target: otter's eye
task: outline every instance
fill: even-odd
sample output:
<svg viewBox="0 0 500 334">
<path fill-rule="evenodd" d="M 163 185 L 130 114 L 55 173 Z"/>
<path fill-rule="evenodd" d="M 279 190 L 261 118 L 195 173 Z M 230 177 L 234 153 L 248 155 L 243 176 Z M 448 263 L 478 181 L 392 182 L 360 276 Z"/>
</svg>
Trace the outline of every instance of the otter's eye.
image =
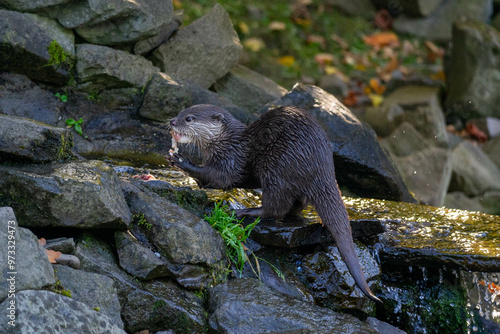
<svg viewBox="0 0 500 334">
<path fill-rule="evenodd" d="M 190 116 L 189 116 L 185 118 L 185 121 L 188 122 L 188 123 L 193 121 L 194 117 Z"/>
</svg>

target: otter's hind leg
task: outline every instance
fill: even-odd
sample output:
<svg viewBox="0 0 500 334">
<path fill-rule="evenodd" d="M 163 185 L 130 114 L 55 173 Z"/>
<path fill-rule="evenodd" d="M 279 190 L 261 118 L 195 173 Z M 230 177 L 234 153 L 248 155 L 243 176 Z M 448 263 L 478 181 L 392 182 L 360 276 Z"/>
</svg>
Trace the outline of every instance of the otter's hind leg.
<svg viewBox="0 0 500 334">
<path fill-rule="evenodd" d="M 250 217 L 273 218 L 282 218 L 289 214 L 295 215 L 303 210 L 303 201 L 296 199 L 292 196 L 279 191 L 269 191 L 263 187 L 262 205 L 261 207 L 236 210 L 235 211 L 238 218 L 245 216 Z"/>
</svg>

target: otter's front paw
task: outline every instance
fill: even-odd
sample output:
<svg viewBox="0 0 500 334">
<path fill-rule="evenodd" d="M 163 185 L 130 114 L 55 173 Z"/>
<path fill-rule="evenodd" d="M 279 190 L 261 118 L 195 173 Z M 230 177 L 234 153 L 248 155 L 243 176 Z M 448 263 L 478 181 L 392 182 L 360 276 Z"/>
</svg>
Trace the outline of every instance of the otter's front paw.
<svg viewBox="0 0 500 334">
<path fill-rule="evenodd" d="M 190 161 L 178 153 L 173 153 L 175 154 L 170 154 L 166 156 L 166 158 L 170 163 L 170 165 L 181 170 L 185 171 L 189 171 L 193 166 Z"/>
</svg>

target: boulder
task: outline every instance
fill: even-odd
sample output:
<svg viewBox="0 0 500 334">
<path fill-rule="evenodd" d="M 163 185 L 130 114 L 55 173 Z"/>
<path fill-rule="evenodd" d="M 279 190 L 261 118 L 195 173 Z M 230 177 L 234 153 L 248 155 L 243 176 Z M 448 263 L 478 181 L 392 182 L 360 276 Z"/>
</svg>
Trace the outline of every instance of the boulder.
<svg viewBox="0 0 500 334">
<path fill-rule="evenodd" d="M 489 116 L 500 117 L 498 106 L 500 102 L 500 95 L 499 91 L 500 83 L 500 71 L 497 66 L 500 61 L 500 33 L 489 25 L 478 22 L 469 21 L 456 23 L 453 27 L 452 49 L 450 53 L 450 59 L 446 74 L 448 86 L 448 92 L 446 100 L 446 107 L 449 112 L 467 120 L 472 118 Z"/>
<path fill-rule="evenodd" d="M 374 307 L 374 303 L 369 301 L 357 286 L 346 265 L 343 261 L 336 246 L 330 246 L 326 250 L 308 254 L 302 258 L 301 265 L 301 274 L 313 296 L 316 303 L 321 306 L 336 309 L 359 309 L 368 314 L 372 313 Z M 374 291 L 379 284 L 379 278 L 381 271 L 379 266 L 366 247 L 360 243 L 356 241 L 355 246 L 359 261 L 371 290 Z"/>
<path fill-rule="evenodd" d="M 346 83 L 339 75 L 335 74 L 329 74 L 331 75 L 326 75 L 321 78 L 318 84 L 319 87 L 331 94 L 335 96 L 337 99 L 342 100 L 347 97 L 349 92 L 349 88 Z"/>
<path fill-rule="evenodd" d="M 112 279 L 106 276 L 81 270 L 77 270 L 64 265 L 53 265 L 56 277 L 64 289 L 70 291 L 71 295 L 71 299 L 85 304 L 90 308 L 102 314 L 106 315 L 111 319 L 113 324 L 122 329 L 123 329 L 123 323 L 120 316 L 121 308 L 120 303 L 118 299 L 117 292 Z"/>
<path fill-rule="evenodd" d="M 396 2 L 389 0 L 371 0 L 378 6 L 387 9 L 390 13 L 394 15 L 398 15 L 402 13 L 408 16 L 413 17 L 425 17 L 430 15 L 446 0 L 401 0 Z"/>
<path fill-rule="evenodd" d="M 64 329 L 64 332 L 98 334 L 103 332 L 113 334 L 126 334 L 126 332 L 117 325 L 108 316 L 94 310 L 85 304 L 53 292 L 47 291 L 40 291 L 29 290 L 16 293 L 16 302 L 15 304 L 17 317 L 14 322 L 15 326 L 11 326 L 7 321 L 0 322 L 0 331 L 3 333 L 21 334 L 22 333 L 51 333 L 58 329 Z M 6 300 L 0 306 L 3 319 L 8 319 L 8 301 Z"/>
<path fill-rule="evenodd" d="M 280 86 L 273 81 L 241 65 L 237 65 L 226 75 L 217 81 L 213 86 L 214 91 L 220 95 L 228 99 L 239 107 L 250 112 L 255 112 L 267 103 L 277 99 L 287 93 L 286 89 Z"/>
<path fill-rule="evenodd" d="M 56 6 L 65 5 L 72 0 L 1 0 L 0 5 L 3 5 L 8 8 L 15 11 L 22 12 L 36 12 L 51 6 Z"/>
<path fill-rule="evenodd" d="M 151 224 L 151 228 L 146 232 L 150 242 L 156 246 L 160 253 L 164 254 L 169 261 L 179 264 L 197 264 L 211 267 L 223 259 L 225 255 L 225 247 L 222 239 L 218 233 L 205 221 L 184 209 L 149 191 L 127 191 L 131 188 L 125 188 L 127 195 L 127 201 L 131 210 L 135 214 L 143 214 L 146 221 Z"/>
<path fill-rule="evenodd" d="M 114 45 L 132 42 L 145 38 L 150 37 L 160 32 L 160 29 L 171 21 L 173 16 L 173 8 L 172 1 L 168 0 L 135 0 L 137 1 L 128 0 L 124 1 L 120 0 L 105 1 L 99 0 L 86 0 L 73 2 L 62 8 L 58 15 L 58 19 L 61 24 L 68 28 L 75 29 L 78 34 L 91 43 L 103 45 Z"/>
<path fill-rule="evenodd" d="M 500 191 L 487 191 L 480 195 L 472 197 L 467 196 L 465 193 L 457 191 L 453 192 L 449 192 L 445 197 L 444 206 L 448 208 L 453 208 L 471 211 L 477 211 L 488 214 L 495 215 L 500 215 Z"/>
<path fill-rule="evenodd" d="M 441 108 L 440 97 L 440 89 L 436 87 L 408 86 L 399 89 L 387 96 L 379 107 L 367 108 L 366 114 L 363 116 L 363 120 L 370 124 L 379 136 L 385 137 L 390 135 L 400 125 L 405 122 L 410 123 L 424 138 L 429 139 L 440 145 L 445 146 L 447 142 L 445 117 Z"/>
<path fill-rule="evenodd" d="M 23 74 L 36 81 L 41 81 L 58 85 L 65 85 L 70 78 L 69 69 L 72 65 L 72 57 L 74 57 L 74 36 L 71 30 L 65 29 L 54 20 L 33 14 L 14 12 L 0 9 L 0 60 L 0 71 L 8 71 Z M 65 58 L 68 62 L 58 63 L 53 61 L 58 58 Z"/>
<path fill-rule="evenodd" d="M 457 20 L 463 18 L 483 22 L 488 22 L 493 12 L 492 4 L 492 0 L 478 0 L 474 1 L 466 0 L 446 0 L 429 15 L 423 18 L 414 18 L 403 15 L 396 18 L 393 22 L 394 30 L 398 32 L 410 34 L 427 39 L 444 42 L 450 40 L 452 36 L 452 24 Z M 408 3 L 416 1 L 411 0 L 407 0 Z"/>
<path fill-rule="evenodd" d="M 76 68 L 78 76 L 78 81 L 82 83 L 91 82 L 95 84 L 101 85 L 106 88 L 139 87 L 145 86 L 154 74 L 160 71 L 151 64 L 151 62 L 140 56 L 131 54 L 127 52 L 103 46 L 88 44 L 79 44 L 76 49 L 78 60 Z"/>
<path fill-rule="evenodd" d="M 154 51 L 151 57 L 156 66 L 176 80 L 187 80 L 195 82 L 208 89 L 214 82 L 228 73 L 237 64 L 242 47 L 228 14 L 221 5 L 217 4 L 211 11 L 185 28 L 180 30 L 169 40 Z"/>
<path fill-rule="evenodd" d="M 128 231 L 117 231 L 115 234 L 115 240 L 120 266 L 128 273 L 133 276 L 141 279 L 148 280 L 158 277 L 168 277 L 172 276 L 170 266 L 146 246 L 142 245 L 140 241 Z"/>
<path fill-rule="evenodd" d="M 192 95 L 188 88 L 181 84 L 175 81 L 165 73 L 159 72 L 154 74 L 151 80 L 146 87 L 142 106 L 139 110 L 139 115 L 145 118 L 161 122 L 168 122 L 168 120 L 176 116 L 179 112 L 192 104 Z"/>
<path fill-rule="evenodd" d="M 0 113 L 0 162 L 12 161 L 43 163 L 59 161 L 73 157 L 72 150 L 73 143 L 72 139 L 72 135 L 67 129 L 54 127 L 28 119 L 2 115 Z"/>
<path fill-rule="evenodd" d="M 275 292 L 257 279 L 233 279 L 216 286 L 209 291 L 210 318 L 209 323 L 211 328 L 215 331 L 223 333 L 236 333 L 243 334 L 250 333 L 254 334 L 275 332 L 300 333 L 378 333 L 369 326 L 351 315 L 338 313 L 328 309 Z"/>
<path fill-rule="evenodd" d="M 0 203 L 8 203 L 18 212 L 18 218 L 22 226 L 28 226 L 45 227 L 50 226 L 88 228 L 105 228 L 126 229 L 131 220 L 131 214 L 124 199 L 117 176 L 113 169 L 101 161 L 75 161 L 70 163 L 46 165 L 4 166 L 0 167 Z"/>
<path fill-rule="evenodd" d="M 94 272 L 108 276 L 114 280 L 122 309 L 122 316 L 127 332 L 137 332 L 146 328 L 153 332 L 170 329 L 178 333 L 194 333 L 203 332 L 206 325 L 206 316 L 201 299 L 191 292 L 181 289 L 174 283 L 166 280 L 158 281 L 142 282 L 127 274 L 119 267 L 112 248 L 104 242 L 87 234 L 82 241 L 77 244 L 76 255 L 80 258 L 83 270 Z"/>
<path fill-rule="evenodd" d="M 392 134 L 380 140 L 381 146 L 393 155 L 397 157 L 405 157 L 433 146 L 432 141 L 424 138 L 409 122 L 403 122 L 399 127 L 394 130 Z"/>
<path fill-rule="evenodd" d="M 144 56 L 152 51 L 168 40 L 178 29 L 181 26 L 183 13 L 182 11 L 174 13 L 172 21 L 162 26 L 159 33 L 151 37 L 137 41 L 134 46 L 133 53 L 138 55 L 142 55 Z"/>
<path fill-rule="evenodd" d="M 51 266 L 44 248 L 38 242 L 37 238 L 30 230 L 19 227 L 13 210 L 9 207 L 0 207 L 0 246 L 3 250 L 4 260 L 0 262 L 0 267 L 2 275 L 2 279 L 0 282 L 0 302 L 6 300 L 7 305 L 12 301 L 17 302 L 16 291 L 40 289 L 51 285 L 55 283 L 54 272 Z"/>
<path fill-rule="evenodd" d="M 449 192 L 460 191 L 464 192 L 467 196 L 471 197 L 481 195 L 488 191 L 500 191 L 500 170 L 488 157 L 480 148 L 467 141 L 463 141 L 453 150 L 451 155 L 452 169 L 452 176 L 449 187 Z"/>
<path fill-rule="evenodd" d="M 393 200 L 411 201 L 413 200 L 405 187 L 401 178 L 390 159 L 381 148 L 374 132 L 371 128 L 357 119 L 355 115 L 333 96 L 317 87 L 300 84 L 296 84 L 292 91 L 281 98 L 270 103 L 260 110 L 261 114 L 272 108 L 279 106 L 294 105 L 309 111 L 319 122 L 324 128 L 332 143 L 332 149 L 334 156 L 337 181 L 341 187 L 345 186 L 362 196 L 374 198 L 381 198 Z"/>
<path fill-rule="evenodd" d="M 393 156 L 393 159 L 408 188 L 414 195 L 418 202 L 423 204 L 437 206 L 442 206 L 449 186 L 452 173 L 452 165 L 449 150 L 432 146 L 403 157 Z"/>
<path fill-rule="evenodd" d="M 58 125 L 59 120 L 62 118 L 63 107 L 64 103 L 54 96 L 54 94 L 41 88 L 30 80 L 27 76 L 19 74 L 5 72 L 0 74 L 0 107 L 0 114 L 7 114 L 5 115 L 27 118 L 54 126 Z"/>
<path fill-rule="evenodd" d="M 500 170 L 500 155 L 497 153 L 500 152 L 500 136 L 494 138 L 489 140 L 483 147 L 483 149 L 484 153 L 488 155 L 488 156 L 496 165 Z"/>
</svg>

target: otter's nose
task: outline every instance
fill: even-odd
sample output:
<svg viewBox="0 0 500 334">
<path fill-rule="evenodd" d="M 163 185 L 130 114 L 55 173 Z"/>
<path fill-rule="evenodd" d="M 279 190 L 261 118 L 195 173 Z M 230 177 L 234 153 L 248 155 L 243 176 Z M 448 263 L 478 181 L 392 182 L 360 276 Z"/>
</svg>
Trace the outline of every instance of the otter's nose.
<svg viewBox="0 0 500 334">
<path fill-rule="evenodd" d="M 175 126 L 176 124 L 176 119 L 172 119 L 171 121 L 170 119 L 170 124 L 171 126 Z"/>
</svg>

